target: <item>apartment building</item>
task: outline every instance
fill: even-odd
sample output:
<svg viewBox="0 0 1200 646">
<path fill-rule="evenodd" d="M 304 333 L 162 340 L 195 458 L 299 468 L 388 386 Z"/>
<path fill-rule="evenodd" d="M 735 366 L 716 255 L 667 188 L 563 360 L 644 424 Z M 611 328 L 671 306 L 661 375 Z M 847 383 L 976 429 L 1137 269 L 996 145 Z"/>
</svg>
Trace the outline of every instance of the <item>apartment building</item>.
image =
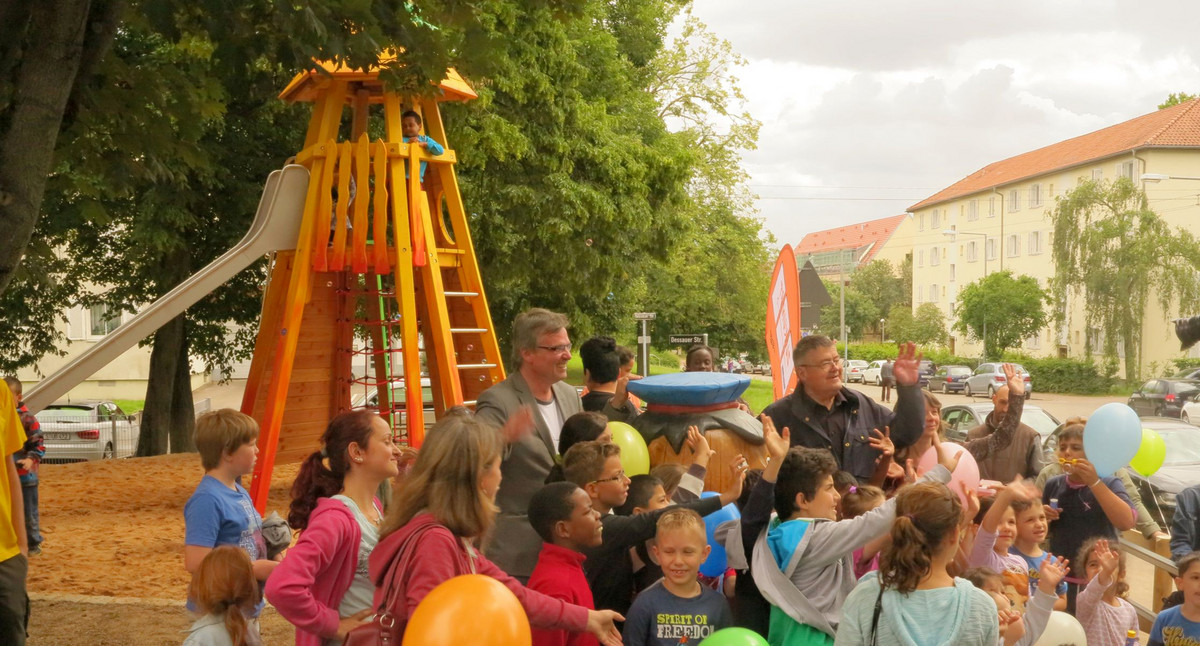
<svg viewBox="0 0 1200 646">
<path fill-rule="evenodd" d="M 912 249 L 913 222 L 907 213 L 875 220 L 809 233 L 800 242 L 795 249 L 798 265 L 803 266 L 806 261 L 810 261 L 822 277 L 834 278 L 844 271 L 849 276 L 856 268 L 875 260 L 888 260 L 897 269 Z"/>
</svg>

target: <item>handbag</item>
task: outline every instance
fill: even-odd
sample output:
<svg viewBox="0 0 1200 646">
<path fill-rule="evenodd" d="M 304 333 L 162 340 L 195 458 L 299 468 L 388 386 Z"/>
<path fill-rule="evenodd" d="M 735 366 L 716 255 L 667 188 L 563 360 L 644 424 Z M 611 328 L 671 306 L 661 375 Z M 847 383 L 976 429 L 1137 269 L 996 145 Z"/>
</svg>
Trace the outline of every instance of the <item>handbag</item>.
<svg viewBox="0 0 1200 646">
<path fill-rule="evenodd" d="M 401 586 L 395 585 L 396 575 L 403 564 L 405 570 L 411 559 L 410 549 L 416 539 L 426 531 L 428 526 L 414 531 L 402 544 L 396 556 L 389 565 L 385 578 L 385 588 L 379 605 L 371 622 L 357 627 L 347 633 L 343 646 L 399 646 L 403 635 L 396 633 L 398 623 L 394 612 L 398 603 L 402 602 L 400 591 Z"/>
</svg>

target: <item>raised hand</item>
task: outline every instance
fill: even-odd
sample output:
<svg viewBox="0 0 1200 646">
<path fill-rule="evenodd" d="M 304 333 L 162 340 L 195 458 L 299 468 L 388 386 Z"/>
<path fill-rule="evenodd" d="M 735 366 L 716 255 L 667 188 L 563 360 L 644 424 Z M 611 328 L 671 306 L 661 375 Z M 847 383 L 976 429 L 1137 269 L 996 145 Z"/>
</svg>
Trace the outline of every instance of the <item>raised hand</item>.
<svg viewBox="0 0 1200 646">
<path fill-rule="evenodd" d="M 904 478 L 905 483 L 909 484 L 916 483 L 917 477 L 913 459 L 910 458 L 905 461 Z"/>
<path fill-rule="evenodd" d="M 1003 363 L 1002 368 L 1005 375 L 1007 384 L 1009 388 L 1010 395 L 1024 396 L 1025 388 L 1024 379 L 1013 364 L 1007 363 Z"/>
<path fill-rule="evenodd" d="M 615 386 L 612 400 L 614 409 L 625 405 L 628 400 L 628 392 L 627 387 L 630 380 L 639 380 L 642 378 L 631 373 L 618 378 Z"/>
<path fill-rule="evenodd" d="M 953 473 L 960 460 L 961 452 L 953 454 L 943 448 L 942 443 L 936 441 L 933 445 L 935 450 L 939 464 L 946 467 L 950 473 Z"/>
<path fill-rule="evenodd" d="M 1106 539 L 1100 539 L 1096 544 L 1094 548 L 1094 552 L 1101 566 L 1102 577 L 1111 581 L 1114 574 L 1119 567 L 1120 561 L 1120 555 L 1118 551 L 1111 548 L 1109 541 Z"/>
<path fill-rule="evenodd" d="M 963 525 L 971 525 L 981 508 L 979 496 L 975 489 L 970 487 L 964 482 L 959 483 L 966 500 L 966 504 L 962 507 L 963 515 Z"/>
<path fill-rule="evenodd" d="M 924 355 L 917 352 L 915 344 L 910 342 L 901 345 L 899 349 L 899 355 L 893 367 L 893 375 L 897 385 L 911 386 L 919 383 L 919 365 Z"/>
<path fill-rule="evenodd" d="M 688 426 L 687 443 L 693 454 L 693 463 L 706 467 L 711 457 L 716 452 L 710 448 L 705 434 L 701 433 L 697 426 Z"/>
<path fill-rule="evenodd" d="M 526 405 L 519 408 L 510 416 L 504 425 L 500 430 L 502 436 L 507 444 L 512 444 L 519 441 L 533 432 L 536 428 L 533 411 L 531 407 Z"/>
<path fill-rule="evenodd" d="M 893 442 L 890 439 L 890 426 L 885 426 L 882 432 L 877 429 L 872 429 L 871 436 L 868 440 L 869 445 L 881 452 L 881 456 L 876 461 L 893 457 L 895 449 Z"/>
<path fill-rule="evenodd" d="M 772 419 L 766 415 L 760 415 L 759 417 L 762 423 L 764 436 L 769 455 L 772 460 L 782 460 L 786 455 L 790 447 L 790 429 L 785 427 L 781 434 L 777 431 Z"/>
<path fill-rule="evenodd" d="M 1100 479 L 1093 464 L 1088 460 L 1080 458 L 1076 460 L 1074 464 L 1070 465 L 1070 472 L 1075 476 L 1075 480 L 1084 484 L 1090 487 L 1094 486 Z"/>
<path fill-rule="evenodd" d="M 1065 577 L 1068 571 L 1069 561 L 1048 553 L 1039 568 L 1039 573 L 1038 589 L 1053 596 L 1057 594 L 1056 589 L 1058 585 Z"/>
<path fill-rule="evenodd" d="M 749 467 L 748 463 L 742 454 L 738 454 L 733 457 L 730 463 L 729 467 L 733 476 L 733 480 L 727 489 L 720 494 L 721 505 L 724 506 L 737 501 L 743 490 L 746 473 Z"/>
</svg>

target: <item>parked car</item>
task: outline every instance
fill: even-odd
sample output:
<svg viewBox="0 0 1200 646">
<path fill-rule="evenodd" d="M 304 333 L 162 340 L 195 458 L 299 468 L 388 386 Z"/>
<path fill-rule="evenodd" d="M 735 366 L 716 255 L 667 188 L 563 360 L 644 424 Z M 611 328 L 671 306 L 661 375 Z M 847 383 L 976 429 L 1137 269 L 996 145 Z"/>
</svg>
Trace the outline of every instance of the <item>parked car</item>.
<svg viewBox="0 0 1200 646">
<path fill-rule="evenodd" d="M 928 379 L 927 386 L 930 391 L 939 390 L 943 393 L 958 392 L 963 390 L 967 379 L 972 375 L 972 371 L 968 366 L 956 365 L 940 366 L 934 375 Z"/>
<path fill-rule="evenodd" d="M 1127 467 L 1127 472 L 1137 487 L 1143 503 L 1154 518 L 1164 529 L 1168 529 L 1176 507 L 1175 500 L 1179 492 L 1186 488 L 1200 483 L 1200 428 L 1173 419 L 1161 417 L 1147 417 L 1141 419 L 1142 427 L 1155 431 L 1163 439 L 1166 449 L 1166 456 L 1162 467 L 1148 478 Z M 1053 434 L 1044 444 L 1051 452 L 1056 444 L 1057 437 Z"/>
<path fill-rule="evenodd" d="M 51 404 L 35 415 L 41 426 L 46 452 L 44 462 L 68 462 L 107 459 L 132 456 L 136 453 L 140 429 L 137 416 L 126 414 L 115 402 L 104 400 L 85 400 Z"/>
<path fill-rule="evenodd" d="M 969 431 L 977 426 L 981 425 L 995 407 L 990 401 L 959 404 L 943 407 L 941 417 L 946 426 L 946 439 L 960 443 L 964 442 Z M 1055 444 L 1050 440 L 1061 422 L 1047 411 L 1035 405 L 1025 404 L 1022 411 L 1021 422 L 1037 431 L 1042 438 L 1042 444 L 1047 460 L 1053 459 Z"/>
<path fill-rule="evenodd" d="M 870 364 L 864 360 L 846 360 L 843 365 L 843 373 L 845 381 L 849 383 L 864 383 L 863 372 Z"/>
<path fill-rule="evenodd" d="M 1179 373 L 1173 376 L 1172 379 L 1189 380 L 1200 380 L 1200 368 L 1193 368 Z"/>
<path fill-rule="evenodd" d="M 922 387 L 926 387 L 931 377 L 936 374 L 937 368 L 936 364 L 930 360 L 922 360 L 919 364 L 918 370 L 919 380 L 919 385 Z"/>
<path fill-rule="evenodd" d="M 1200 392 L 1185 402 L 1181 412 L 1181 420 L 1192 425 L 1200 425 Z"/>
<path fill-rule="evenodd" d="M 394 400 L 392 404 L 397 416 L 394 422 L 397 427 L 405 425 L 406 414 L 404 410 L 407 398 L 403 379 L 396 379 L 391 383 Z M 421 377 L 424 418 L 424 424 L 428 429 L 436 420 L 436 411 L 433 404 L 433 397 L 431 381 L 429 377 Z M 354 397 L 351 404 L 351 408 L 366 408 L 378 411 L 379 404 L 378 387 L 370 386 Z"/>
<path fill-rule="evenodd" d="M 966 381 L 963 392 L 968 396 L 980 395 L 986 393 L 989 398 L 993 396 L 996 390 L 1006 385 L 1006 379 L 1003 369 L 1003 363 L 995 362 L 981 363 Z M 1032 395 L 1033 389 L 1031 377 L 1026 369 L 1020 364 L 1012 364 L 1018 374 L 1024 374 L 1026 400 Z"/>
<path fill-rule="evenodd" d="M 1129 397 L 1128 404 L 1140 416 L 1151 416 L 1179 418 L 1185 403 L 1200 393 L 1200 381 L 1196 380 L 1153 379 L 1146 382 Z"/>
<path fill-rule="evenodd" d="M 877 360 L 871 362 L 867 368 L 863 369 L 862 376 L 862 383 L 872 383 L 876 385 L 882 385 L 881 373 L 882 365 L 886 362 L 882 360 Z"/>
</svg>

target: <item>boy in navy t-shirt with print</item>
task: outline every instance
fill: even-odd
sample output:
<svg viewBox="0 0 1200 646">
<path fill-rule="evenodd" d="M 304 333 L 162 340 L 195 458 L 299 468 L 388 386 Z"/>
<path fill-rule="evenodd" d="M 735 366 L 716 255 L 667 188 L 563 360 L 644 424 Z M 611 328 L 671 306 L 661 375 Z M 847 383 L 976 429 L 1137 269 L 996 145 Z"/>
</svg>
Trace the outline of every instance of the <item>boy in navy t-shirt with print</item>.
<svg viewBox="0 0 1200 646">
<path fill-rule="evenodd" d="M 1179 560 L 1177 564 L 1178 574 L 1175 578 L 1176 586 L 1183 595 L 1183 604 L 1160 611 L 1154 623 L 1148 641 L 1148 646 L 1195 646 L 1200 643 L 1200 552 L 1192 552 Z"/>
<path fill-rule="evenodd" d="M 707 559 L 711 549 L 707 542 L 704 522 L 697 512 L 687 509 L 672 509 L 659 516 L 653 551 L 663 571 L 664 578 L 639 594 L 629 611 L 623 631 L 623 642 L 628 646 L 669 646 L 698 644 L 714 632 L 732 625 L 732 613 L 723 595 L 700 584 L 697 577 L 700 565 Z"/>
<path fill-rule="evenodd" d="M 221 409 L 201 415 L 196 422 L 195 443 L 206 473 L 184 507 L 185 537 L 184 560 L 187 571 L 194 574 L 206 555 L 219 545 L 235 545 L 245 550 L 251 559 L 256 580 L 263 583 L 278 562 L 267 558 L 267 550 L 262 534 L 262 519 L 240 481 L 241 477 L 252 474 L 257 455 L 258 425 L 251 417 L 233 409 Z M 256 617 L 262 606 L 261 600 L 255 611 Z"/>
</svg>

